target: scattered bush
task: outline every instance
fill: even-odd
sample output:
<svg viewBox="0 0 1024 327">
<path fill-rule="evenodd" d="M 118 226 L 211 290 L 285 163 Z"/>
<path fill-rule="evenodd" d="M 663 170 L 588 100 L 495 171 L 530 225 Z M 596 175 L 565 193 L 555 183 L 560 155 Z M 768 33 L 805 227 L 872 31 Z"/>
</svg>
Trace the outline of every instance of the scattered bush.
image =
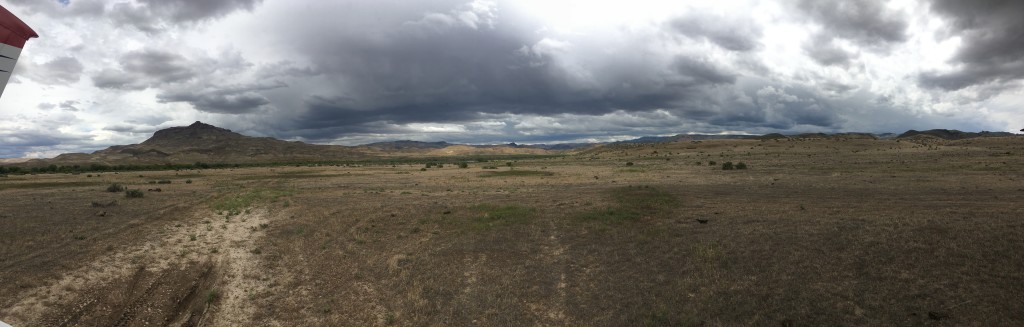
<svg viewBox="0 0 1024 327">
<path fill-rule="evenodd" d="M 192 182 L 192 180 L 190 179 L 188 179 L 184 182 L 187 184 L 191 184 Z"/>
<path fill-rule="evenodd" d="M 734 168 L 734 166 L 732 162 L 726 162 L 722 164 L 722 170 L 733 170 Z"/>
<path fill-rule="evenodd" d="M 628 162 L 627 161 L 626 166 L 632 166 L 635 164 L 632 162 Z"/>
<path fill-rule="evenodd" d="M 115 183 L 113 184 L 111 184 L 106 190 L 109 192 L 115 193 L 124 191 L 125 189 L 125 187 L 119 184 Z"/>
<path fill-rule="evenodd" d="M 158 183 L 156 184 L 170 184 L 173 182 L 169 180 L 160 180 L 156 182 Z"/>
<path fill-rule="evenodd" d="M 714 166 L 718 164 L 717 163 L 716 161 L 709 161 L 708 165 L 710 166 Z"/>
<path fill-rule="evenodd" d="M 747 165 L 745 163 L 741 162 L 739 162 L 736 166 L 735 168 L 739 170 L 746 169 L 747 169 Z"/>
<path fill-rule="evenodd" d="M 468 163 L 466 162 L 463 162 L 459 163 L 459 168 L 468 168 Z"/>
<path fill-rule="evenodd" d="M 207 302 L 208 304 L 212 303 L 218 299 L 220 295 L 219 294 L 217 290 L 218 289 L 211 289 L 208 293 L 207 298 Z"/>
<path fill-rule="evenodd" d="M 144 195 L 143 191 L 139 190 L 127 190 L 126 193 L 126 197 L 129 198 L 140 198 L 144 197 Z"/>
</svg>

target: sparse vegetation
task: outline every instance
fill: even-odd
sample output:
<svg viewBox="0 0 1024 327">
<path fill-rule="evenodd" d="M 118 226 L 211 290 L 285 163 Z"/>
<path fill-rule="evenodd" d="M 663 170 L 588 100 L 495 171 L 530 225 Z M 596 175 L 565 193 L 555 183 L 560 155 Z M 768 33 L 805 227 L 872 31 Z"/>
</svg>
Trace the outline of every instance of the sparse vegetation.
<svg viewBox="0 0 1024 327">
<path fill-rule="evenodd" d="M 125 187 L 119 184 L 115 183 L 110 185 L 109 185 L 106 190 L 108 192 L 116 193 L 121 192 L 125 190 Z"/>
<path fill-rule="evenodd" d="M 553 176 L 555 173 L 544 171 L 520 170 L 506 170 L 504 171 L 498 171 L 482 173 L 480 176 L 483 177 L 515 177 L 538 176 Z"/>
<path fill-rule="evenodd" d="M 217 289 L 212 289 L 207 292 L 206 302 L 207 304 L 211 304 L 220 298 L 220 295 Z"/>
<path fill-rule="evenodd" d="M 650 186 L 628 186 L 614 189 L 611 193 L 612 205 L 605 207 L 587 211 L 579 215 L 580 219 L 587 221 L 597 221 L 609 223 L 619 223 L 629 221 L 634 221 L 644 218 L 659 219 L 669 212 L 678 202 L 675 196 L 669 193 Z"/>
<path fill-rule="evenodd" d="M 145 193 L 141 190 L 135 189 L 131 189 L 133 190 L 128 190 L 125 192 L 126 198 L 143 198 Z"/>
<path fill-rule="evenodd" d="M 726 162 L 722 164 L 722 170 L 732 170 L 735 168 L 732 162 Z"/>
<path fill-rule="evenodd" d="M 1024 262 L 1004 258 L 1024 252 L 1015 204 L 1024 200 L 1019 171 L 1024 150 L 1016 139 L 921 145 L 905 140 L 714 141 L 632 145 L 611 144 L 566 157 L 513 160 L 497 157 L 482 170 L 441 169 L 416 174 L 426 160 L 454 165 L 477 158 L 396 158 L 342 167 L 309 165 L 162 174 L 156 172 L 109 174 L 94 178 L 70 175 L 11 175 L 0 183 L 5 198 L 0 207 L 1 262 L 9 264 L 0 274 L 0 294 L 20 294 L 0 311 L 37 302 L 37 311 L 21 311 L 36 321 L 5 321 L 20 325 L 58 321 L 70 325 L 115 326 L 125 309 L 146 308 L 124 324 L 183 320 L 194 312 L 210 325 L 223 324 L 222 315 L 237 304 L 253 307 L 255 314 L 238 324 L 272 321 L 284 325 L 575 325 L 646 326 L 735 325 L 1020 325 L 1017 277 L 1024 268 Z M 101 192 L 112 183 L 139 185 L 165 179 L 187 184 L 190 177 L 203 187 L 168 186 L 164 193 L 148 193 L 145 200 L 123 200 L 118 193 Z M 92 283 L 67 283 L 64 278 L 86 270 Z M 82 298 L 96 299 L 90 310 L 81 311 Z M 715 173 L 729 161 L 735 170 Z M 499 168 L 512 161 L 516 170 Z M 209 301 L 212 288 L 220 299 Z M 103 207 L 116 198 L 119 206 Z"/>
<path fill-rule="evenodd" d="M 536 216 L 536 209 L 522 206 L 511 205 L 480 204 L 469 208 L 475 214 L 471 220 L 475 228 L 480 229 L 487 229 L 499 226 L 528 223 Z"/>
</svg>

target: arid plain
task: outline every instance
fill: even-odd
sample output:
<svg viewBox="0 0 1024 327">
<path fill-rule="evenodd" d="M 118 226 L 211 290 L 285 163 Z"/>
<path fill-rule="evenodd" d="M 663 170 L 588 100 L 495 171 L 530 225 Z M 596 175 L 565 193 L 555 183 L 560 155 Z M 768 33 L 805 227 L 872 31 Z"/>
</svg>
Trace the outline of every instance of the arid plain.
<svg viewBox="0 0 1024 327">
<path fill-rule="evenodd" d="M 436 161 L 444 166 L 426 168 L 425 162 L 368 161 L 355 165 L 298 165 L 230 169 L 19 175 L 0 177 L 0 321 L 17 326 L 299 326 L 648 326 L 731 325 L 804 326 L 865 325 L 1022 325 L 1024 316 L 1024 137 L 994 137 L 950 141 L 934 139 L 902 140 L 840 139 L 736 140 L 608 145 L 565 155 L 479 162 L 467 157 Z M 113 182 L 145 192 L 143 198 L 126 198 L 124 192 L 106 192 Z M 744 163 L 748 169 L 722 170 L 724 162 Z"/>
</svg>

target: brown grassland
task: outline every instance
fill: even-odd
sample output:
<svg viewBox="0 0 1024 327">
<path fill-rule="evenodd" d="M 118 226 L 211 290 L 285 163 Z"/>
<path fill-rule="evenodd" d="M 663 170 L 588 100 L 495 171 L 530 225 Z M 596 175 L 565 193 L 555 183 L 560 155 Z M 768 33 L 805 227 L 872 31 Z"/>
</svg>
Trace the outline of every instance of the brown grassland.
<svg viewBox="0 0 1024 327">
<path fill-rule="evenodd" d="M 454 159 L 440 168 L 424 168 L 424 164 L 284 167 L 77 174 L 11 175 L 0 179 L 0 319 L 15 326 L 245 326 L 630 326 L 761 325 L 765 326 L 926 325 L 1024 326 L 1024 138 L 980 138 L 956 141 L 834 140 L 732 140 L 606 146 L 563 156 L 515 161 L 473 162 L 461 169 Z M 112 182 L 144 191 L 142 199 L 105 191 Z M 747 164 L 748 170 L 721 170 L 726 161 Z"/>
</svg>

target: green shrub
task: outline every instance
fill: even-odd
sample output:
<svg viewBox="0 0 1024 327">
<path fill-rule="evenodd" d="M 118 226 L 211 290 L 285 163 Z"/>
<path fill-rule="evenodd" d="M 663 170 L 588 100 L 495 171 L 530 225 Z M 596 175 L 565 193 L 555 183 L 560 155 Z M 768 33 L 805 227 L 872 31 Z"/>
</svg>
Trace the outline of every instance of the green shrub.
<svg viewBox="0 0 1024 327">
<path fill-rule="evenodd" d="M 156 182 L 158 183 L 156 184 L 170 184 L 173 182 L 169 180 L 160 180 Z"/>
<path fill-rule="evenodd" d="M 217 300 L 220 296 L 218 291 L 216 290 L 218 289 L 211 289 L 208 293 L 207 298 L 207 302 L 208 304 L 212 303 Z"/>
<path fill-rule="evenodd" d="M 191 184 L 193 181 L 191 179 L 187 179 L 185 182 L 187 184 Z"/>
<path fill-rule="evenodd" d="M 126 193 L 126 197 L 129 198 L 140 198 L 144 197 L 144 195 L 143 191 L 139 190 L 127 190 Z"/>
<path fill-rule="evenodd" d="M 714 166 L 718 164 L 717 163 L 716 161 L 709 161 L 708 165 L 710 166 Z"/>
<path fill-rule="evenodd" d="M 741 162 L 739 162 L 736 166 L 735 168 L 739 170 L 746 169 L 747 169 L 747 165 L 745 163 Z"/>
<path fill-rule="evenodd" d="M 125 190 L 125 187 L 119 184 L 115 183 L 107 187 L 109 188 L 105 189 L 109 192 L 115 193 L 120 192 Z"/>
<path fill-rule="evenodd" d="M 468 168 L 468 163 L 466 162 L 463 162 L 459 163 L 459 168 Z"/>
<path fill-rule="evenodd" d="M 733 170 L 734 168 L 734 166 L 732 162 L 726 162 L 722 164 L 722 170 Z"/>
<path fill-rule="evenodd" d="M 635 164 L 632 162 L 628 162 L 627 161 L 626 166 L 632 166 Z"/>
</svg>

